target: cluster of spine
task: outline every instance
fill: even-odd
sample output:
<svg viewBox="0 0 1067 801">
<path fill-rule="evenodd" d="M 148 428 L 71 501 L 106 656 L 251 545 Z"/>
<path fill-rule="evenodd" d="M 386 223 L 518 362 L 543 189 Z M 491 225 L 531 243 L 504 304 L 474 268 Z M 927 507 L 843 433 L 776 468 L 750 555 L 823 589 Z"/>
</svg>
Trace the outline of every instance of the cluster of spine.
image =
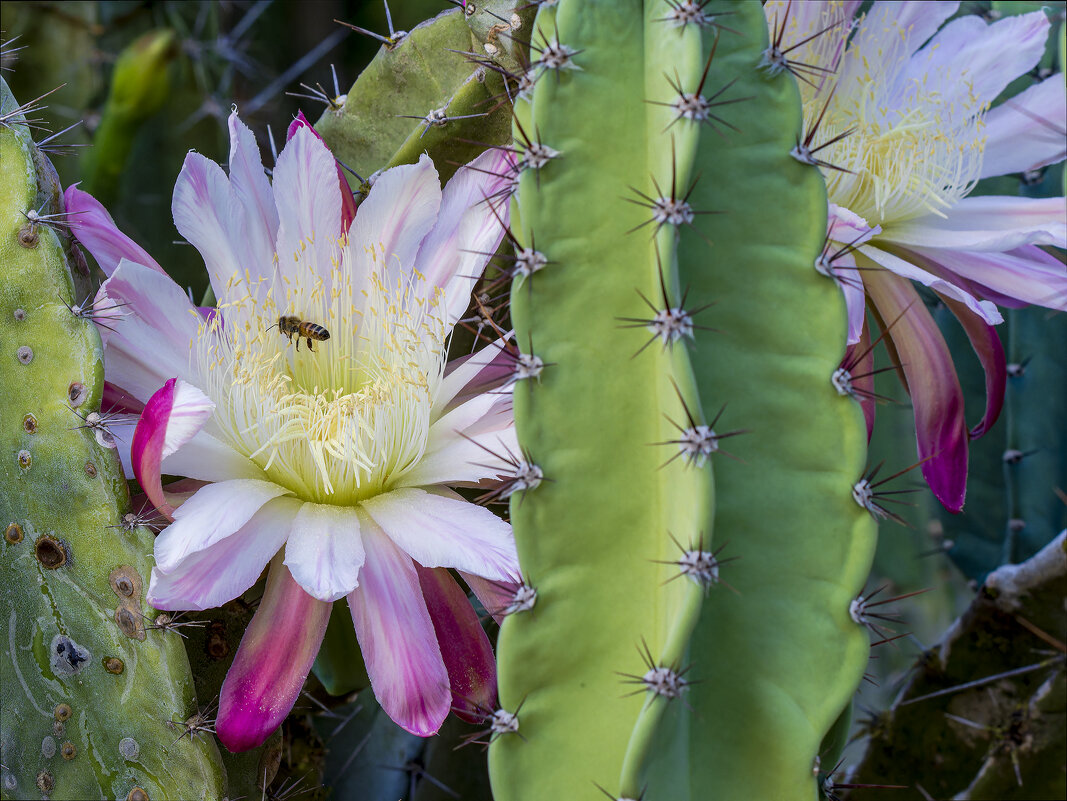
<svg viewBox="0 0 1067 801">
<path fill-rule="evenodd" d="M 516 457 L 510 513 L 528 591 L 537 601 L 508 616 L 498 638 L 501 708 L 487 719 L 491 777 L 496 801 L 557 798 L 816 798 L 821 743 L 848 724 L 848 704 L 867 663 L 868 635 L 850 612 L 873 556 L 875 526 L 853 489 L 864 473 L 866 431 L 859 405 L 831 385 L 845 336 L 844 306 L 837 286 L 815 269 L 825 228 L 826 195 L 818 170 L 790 155 L 802 126 L 799 96 L 785 56 L 771 45 L 759 4 L 670 0 L 589 2 L 542 3 L 532 29 L 530 64 L 513 110 L 518 176 L 509 237 L 515 248 L 511 311 L 519 346 L 514 406 L 522 458 Z M 535 374 L 518 368 L 537 359 Z"/>
<path fill-rule="evenodd" d="M 87 271 L 69 241 L 56 173 L 32 140 L 41 123 L 39 105 L 17 106 L 5 82 L 0 80 L 0 323 L 4 387 L 0 409 L 0 523 L 4 528 L 0 574 L 6 633 L 0 653 L 0 798 L 107 799 L 147 800 L 179 797 L 222 798 L 226 784 L 215 743 L 189 722 L 199 715 L 182 639 L 156 622 L 144 600 L 153 534 L 131 511 L 109 416 L 99 412 L 104 385 L 101 344 L 94 321 L 103 323 L 88 301 Z"/>
</svg>

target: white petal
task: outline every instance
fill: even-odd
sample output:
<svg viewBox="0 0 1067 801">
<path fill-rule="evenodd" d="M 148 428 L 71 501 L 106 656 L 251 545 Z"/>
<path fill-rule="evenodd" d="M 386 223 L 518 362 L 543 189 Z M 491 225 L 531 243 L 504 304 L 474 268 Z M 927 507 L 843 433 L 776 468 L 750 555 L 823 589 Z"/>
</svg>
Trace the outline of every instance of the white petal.
<svg viewBox="0 0 1067 801">
<path fill-rule="evenodd" d="M 476 353 L 464 358 L 462 362 L 446 374 L 433 401 L 434 412 L 447 408 L 454 398 L 469 384 L 476 382 L 481 371 L 492 367 L 501 359 L 505 359 L 509 365 L 515 363 L 505 355 L 501 356 L 505 351 L 505 339 L 496 339 Z"/>
<path fill-rule="evenodd" d="M 229 159 L 229 176 L 234 195 L 243 213 L 248 256 L 243 265 L 247 270 L 254 286 L 257 279 L 272 280 L 275 245 L 279 224 L 278 214 L 270 184 L 264 171 L 260 151 L 254 134 L 238 117 L 235 111 L 228 120 L 231 141 Z"/>
<path fill-rule="evenodd" d="M 512 468 L 506 460 L 510 456 L 520 453 L 514 433 L 510 397 L 483 393 L 455 408 L 431 426 L 425 452 L 412 469 L 399 478 L 405 486 L 419 486 L 443 483 L 475 483 L 485 478 L 495 478 L 510 473 Z"/>
<path fill-rule="evenodd" d="M 996 176 L 1033 170 L 1045 165 L 1062 161 L 1067 155 L 1065 136 L 1067 132 L 1067 92 L 1062 74 L 1055 74 L 994 108 L 985 117 L 986 142 L 983 157 L 982 177 Z"/>
<path fill-rule="evenodd" d="M 162 473 L 168 475 L 179 475 L 206 481 L 216 482 L 240 478 L 256 479 L 266 481 L 267 477 L 261 468 L 226 442 L 206 431 L 201 430 L 178 450 L 163 459 L 161 466 Z"/>
<path fill-rule="evenodd" d="M 234 533 L 248 522 L 257 511 L 269 501 L 288 492 L 285 488 L 269 482 L 246 479 L 238 479 L 206 485 L 175 511 L 174 520 L 155 540 L 155 555 L 157 566 L 165 572 L 172 572 L 189 555 L 205 549 Z"/>
<path fill-rule="evenodd" d="M 890 107 L 900 107 L 916 85 L 925 93 L 939 94 L 946 107 L 959 109 L 960 115 L 977 112 L 979 104 L 992 102 L 1011 81 L 1033 68 L 1044 53 L 1049 26 L 1048 18 L 1042 10 L 1031 13 L 1006 17 L 990 25 L 976 15 L 962 16 L 945 25 L 911 61 L 898 79 Z M 939 7 L 939 2 L 926 5 Z"/>
<path fill-rule="evenodd" d="M 295 518 L 286 548 L 285 564 L 297 582 L 312 596 L 322 601 L 334 601 L 351 592 L 359 583 L 358 577 L 366 557 L 360 534 L 359 520 L 354 508 L 310 503 L 305 503 Z"/>
<path fill-rule="evenodd" d="M 216 297 L 221 303 L 228 297 L 227 282 L 233 277 L 243 274 L 241 254 L 247 246 L 247 236 L 237 199 L 224 172 L 218 164 L 192 151 L 187 156 L 175 186 L 172 208 L 174 223 L 180 234 L 199 251 L 205 262 Z"/>
<path fill-rule="evenodd" d="M 469 304 L 472 289 L 499 245 L 509 218 L 509 199 L 497 195 L 512 182 L 513 156 L 506 151 L 490 148 L 465 167 L 459 169 L 445 186 L 436 223 L 423 242 L 415 263 L 417 268 L 431 284 L 445 289 L 448 311 L 447 324 L 452 327 Z"/>
<path fill-rule="evenodd" d="M 398 166 L 384 171 L 376 180 L 368 196 L 361 205 L 349 232 L 349 248 L 356 265 L 357 275 L 383 269 L 391 289 L 399 275 L 411 273 L 420 245 L 435 223 L 441 203 L 441 192 L 438 174 L 430 158 L 424 154 L 417 164 Z M 434 285 L 426 281 L 428 296 Z"/>
<path fill-rule="evenodd" d="M 413 488 L 401 488 L 363 501 L 362 507 L 397 545 L 423 566 L 456 568 L 492 579 L 506 580 L 518 572 L 517 557 L 510 526 L 486 509 L 471 503 Z"/>
<path fill-rule="evenodd" d="M 279 269 L 283 276 L 302 278 L 301 270 L 309 265 L 319 272 L 328 271 L 332 259 L 339 250 L 338 241 L 341 231 L 341 198 L 335 161 L 324 143 L 306 128 L 301 127 L 287 143 L 279 156 L 274 172 L 274 196 L 280 221 L 277 245 Z"/>
<path fill-rule="evenodd" d="M 219 606 L 239 596 L 254 584 L 271 558 L 284 544 L 301 503 L 291 498 L 277 498 L 263 505 L 239 530 L 208 547 L 187 556 L 168 573 L 153 567 L 147 599 L 157 609 L 205 609 Z"/>
<path fill-rule="evenodd" d="M 113 274 L 102 286 L 98 296 L 123 305 L 118 310 L 123 316 L 110 324 L 115 330 L 108 335 L 105 358 L 107 380 L 124 389 L 141 402 L 146 402 L 169 378 L 178 377 L 194 383 L 199 379 L 191 360 L 199 329 L 204 321 L 182 290 L 167 276 L 142 265 L 123 259 Z"/>
</svg>

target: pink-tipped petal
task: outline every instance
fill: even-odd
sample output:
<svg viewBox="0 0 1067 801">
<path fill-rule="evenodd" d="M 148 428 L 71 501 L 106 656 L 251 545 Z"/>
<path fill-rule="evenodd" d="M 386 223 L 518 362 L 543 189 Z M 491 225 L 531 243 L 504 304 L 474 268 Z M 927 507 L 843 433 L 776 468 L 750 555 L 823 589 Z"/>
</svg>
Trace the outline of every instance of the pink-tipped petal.
<svg viewBox="0 0 1067 801">
<path fill-rule="evenodd" d="M 901 257 L 871 245 L 863 245 L 858 251 L 890 272 L 907 279 L 916 281 L 940 293 L 962 302 L 973 312 L 991 324 L 998 324 L 1004 320 L 995 305 L 988 301 L 982 301 L 950 282 L 921 268 Z M 883 271 L 867 270 L 864 274 L 864 282 L 866 285 L 866 273 Z"/>
<path fill-rule="evenodd" d="M 490 579 L 507 580 L 518 573 L 518 561 L 510 526 L 488 510 L 469 502 L 415 488 L 400 488 L 364 501 L 362 507 L 395 544 L 425 567 L 449 567 L 477 574 Z"/>
<path fill-rule="evenodd" d="M 1000 253 L 990 252 L 964 252 L 938 248 L 912 248 L 913 252 L 921 258 L 981 288 L 982 293 L 1002 304 L 1016 306 L 1032 304 L 1067 312 L 1067 269 L 1061 261 L 1034 245 L 1027 245 L 1022 247 Z M 1011 300 L 1015 303 L 1004 303 Z"/>
<path fill-rule="evenodd" d="M 71 230 L 80 243 L 88 250 L 105 274 L 110 277 L 124 258 L 164 274 L 165 273 L 155 260 L 141 247 L 118 229 L 110 215 L 103 206 L 89 194 L 72 185 L 64 192 L 64 204 Z"/>
<path fill-rule="evenodd" d="M 173 509 L 163 497 L 160 470 L 162 459 L 176 450 L 193 436 L 211 416 L 215 405 L 196 387 L 178 379 L 169 379 L 147 402 L 137 425 L 131 446 L 131 459 L 137 480 L 157 509 L 169 517 L 173 517 Z"/>
<path fill-rule="evenodd" d="M 275 201 L 280 219 L 277 247 L 279 269 L 283 276 L 293 276 L 304 264 L 328 265 L 336 256 L 341 228 L 341 196 L 337 179 L 335 160 L 323 142 L 309 128 L 299 127 L 282 150 L 273 172 Z"/>
<path fill-rule="evenodd" d="M 840 255 L 834 262 L 834 271 L 845 300 L 848 325 L 847 344 L 853 345 L 860 341 L 865 319 L 865 307 L 866 299 L 861 278 L 853 255 L 849 253 Z"/>
<path fill-rule="evenodd" d="M 286 489 L 274 483 L 245 479 L 238 479 L 209 484 L 201 488 L 173 514 L 174 521 L 155 540 L 155 559 L 158 568 L 165 572 L 173 572 L 191 555 L 198 553 L 229 537 L 246 525 L 259 510 L 272 500 L 288 493 Z"/>
<path fill-rule="evenodd" d="M 286 552 L 285 563 L 298 583 L 311 595 L 323 601 L 334 601 L 350 593 L 358 584 L 366 557 L 360 529 L 360 523 L 354 508 L 311 503 L 305 503 L 294 521 Z"/>
<path fill-rule="evenodd" d="M 211 284 L 220 303 L 231 297 L 246 294 L 251 290 L 241 279 L 247 266 L 252 273 L 258 273 L 259 269 L 248 257 L 248 235 L 241 206 L 229 180 L 219 165 L 198 153 L 192 152 L 187 155 L 175 185 L 172 207 L 172 213 L 175 226 L 185 239 L 199 251 L 207 267 Z"/>
<path fill-rule="evenodd" d="M 216 731 L 221 742 L 232 752 L 246 751 L 259 745 L 278 727 L 291 710 L 303 686 L 324 636 L 332 605 L 308 596 L 280 561 L 276 559 L 271 565 L 264 595 L 245 633 L 222 686 Z"/>
<path fill-rule="evenodd" d="M 349 249 L 356 263 L 365 272 L 385 269 L 387 286 L 392 286 L 401 274 L 407 275 L 413 266 L 421 243 L 436 222 L 442 196 L 438 174 L 430 158 L 423 154 L 417 164 L 397 166 L 384 171 L 376 179 L 349 232 Z M 430 294 L 435 285 L 425 281 L 426 293 Z"/>
<path fill-rule="evenodd" d="M 415 567 L 410 557 L 393 544 L 369 517 L 360 519 L 368 558 L 362 572 L 360 586 L 347 597 L 357 637 L 375 696 L 389 717 L 404 729 L 419 736 L 429 736 L 437 732 L 449 711 L 451 699 L 448 674 Z"/>
<path fill-rule="evenodd" d="M 429 569 L 416 565 L 420 585 L 448 674 L 452 698 L 452 708 L 460 718 L 470 723 L 481 723 L 484 719 L 484 709 L 496 709 L 497 690 L 495 660 L 491 644 L 467 596 L 447 570 L 442 568 Z"/>
<path fill-rule="evenodd" d="M 243 213 L 249 258 L 242 265 L 248 270 L 253 281 L 258 277 L 269 279 L 273 278 L 273 260 L 279 222 L 272 191 L 263 167 L 261 153 L 254 134 L 233 112 L 229 117 L 228 124 L 230 136 L 229 175 L 233 192 Z"/>
<path fill-rule="evenodd" d="M 282 547 L 290 531 L 293 519 L 300 507 L 300 502 L 290 498 L 277 498 L 266 503 L 243 525 L 231 534 L 185 557 L 169 571 L 153 567 L 147 597 L 148 602 L 157 609 L 178 610 L 200 610 L 217 607 L 239 596 L 255 583 L 270 560 Z M 203 487 L 177 509 L 178 513 L 201 492 Z M 164 534 L 180 524 L 174 523 Z"/>
<path fill-rule="evenodd" d="M 983 154 L 983 166 L 981 178 L 1028 171 L 1061 161 L 1067 156 L 1067 92 L 1062 74 L 1055 74 L 994 108 L 985 117 L 986 144 Z"/>
<path fill-rule="evenodd" d="M 1029 244 L 1067 247 L 1067 201 L 1063 196 L 1048 198 L 1032 198 L 988 195 L 967 197 L 960 200 L 944 218 L 930 215 L 900 223 L 886 229 L 884 239 L 904 246 L 973 251 L 1005 251 Z"/>
<path fill-rule="evenodd" d="M 887 334 L 897 352 L 914 408 L 917 445 L 923 476 L 939 501 L 952 513 L 962 511 L 966 491 L 968 434 L 964 414 L 962 392 L 949 350 L 935 322 L 910 283 L 888 272 L 873 270 L 865 273 L 864 280 L 870 298 L 882 319 L 888 322 L 897 320 Z"/>
<path fill-rule="evenodd" d="M 97 297 L 97 306 L 123 304 L 117 308 L 120 318 L 107 322 L 115 331 L 105 332 L 107 372 L 108 380 L 122 387 L 137 400 L 144 402 L 168 379 L 175 376 L 191 381 L 197 380 L 196 364 L 191 365 L 191 352 L 203 322 L 183 290 L 168 276 L 124 259 L 109 279 L 103 283 Z"/>
<path fill-rule="evenodd" d="M 509 205 L 507 193 L 515 173 L 515 155 L 506 150 L 489 149 L 455 173 L 444 188 L 436 224 L 423 241 L 415 262 L 416 268 L 427 278 L 428 282 L 445 290 L 448 306 L 447 322 L 452 325 L 461 317 L 469 302 L 471 291 L 479 278 L 488 256 L 496 251 L 509 220 Z"/>
<path fill-rule="evenodd" d="M 963 326 L 985 372 L 986 405 L 983 417 L 979 423 L 970 430 L 969 435 L 973 440 L 982 436 L 992 427 L 998 418 L 1003 406 L 1007 376 L 1004 350 L 995 328 L 973 314 L 962 303 L 940 295 L 942 300 Z"/>
<path fill-rule="evenodd" d="M 351 189 L 344 171 L 339 162 L 335 164 L 338 177 L 341 200 L 341 214 L 342 232 L 347 233 L 355 217 L 357 210 L 354 194 Z M 287 134 L 287 140 L 292 138 L 299 128 L 307 128 L 314 136 L 323 141 L 321 137 L 300 110 L 296 117 L 290 125 Z"/>
</svg>

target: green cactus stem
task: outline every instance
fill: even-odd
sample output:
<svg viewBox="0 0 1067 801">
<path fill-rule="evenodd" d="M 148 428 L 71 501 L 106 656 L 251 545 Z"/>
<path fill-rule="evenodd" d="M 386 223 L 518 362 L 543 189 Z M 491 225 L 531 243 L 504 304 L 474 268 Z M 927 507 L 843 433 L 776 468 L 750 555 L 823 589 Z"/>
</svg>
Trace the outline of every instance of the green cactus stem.
<svg viewBox="0 0 1067 801">
<path fill-rule="evenodd" d="M 4 81 L 0 80 L 0 259 L 5 271 L 0 290 L 0 340 L 3 344 L 0 470 L 0 522 L 5 528 L 0 575 L 6 631 L 0 656 L 0 763 L 0 798 L 111 799 L 222 798 L 226 782 L 212 736 L 192 732 L 185 724 L 196 711 L 189 665 L 179 636 L 151 627 L 152 610 L 144 604 L 144 588 L 151 568 L 152 532 L 144 526 L 122 524 L 130 503 L 108 418 L 99 415 L 103 381 L 102 347 L 91 314 L 74 314 L 83 297 L 75 297 L 58 188 L 33 144 L 26 109 L 19 111 Z"/>
<path fill-rule="evenodd" d="M 519 187 L 511 218 L 516 251 L 511 309 L 519 347 L 542 367 L 513 390 L 520 454 L 513 454 L 516 474 L 506 486 L 521 565 L 536 593 L 536 604 L 505 619 L 498 642 L 501 712 L 487 723 L 493 791 L 498 801 L 551 798 L 587 799 L 640 793 L 644 764 L 665 710 L 684 704 L 688 681 L 684 651 L 704 595 L 719 575 L 712 549 L 713 457 L 685 343 L 695 323 L 676 276 L 679 219 L 654 219 L 656 200 L 676 186 L 687 187 L 700 126 L 670 128 L 673 111 L 645 100 L 670 100 L 672 77 L 695 86 L 704 63 L 699 36 L 658 22 L 668 3 L 563 2 L 541 6 L 532 33 L 533 87 L 516 100 L 515 145 L 520 161 Z"/>
<path fill-rule="evenodd" d="M 697 330 L 694 363 L 705 416 L 715 414 L 725 402 L 730 426 L 748 430 L 736 451 L 740 459 L 717 463 L 716 536 L 736 558 L 728 579 L 736 591 L 710 594 L 689 651 L 695 678 L 688 740 L 674 746 L 650 788 L 677 798 L 813 799 L 820 746 L 847 706 L 868 663 L 868 634 L 850 614 L 851 602 L 861 591 L 875 551 L 875 521 L 855 502 L 853 486 L 865 471 L 866 432 L 859 404 L 830 384 L 845 345 L 845 307 L 839 288 L 814 268 L 825 232 L 826 195 L 818 169 L 791 156 L 791 148 L 804 137 L 799 96 L 794 78 L 769 46 L 787 22 L 779 19 L 770 35 L 759 4 L 714 2 L 701 6 L 705 14 L 726 14 L 707 80 L 712 88 L 727 85 L 748 101 L 736 105 L 728 119 L 737 131 L 704 132 L 694 171 L 702 176 L 689 198 L 694 208 L 721 212 L 703 216 L 681 234 L 679 278 L 696 305 L 714 302 L 717 333 Z M 704 31 L 706 53 L 717 34 L 709 25 Z"/>
</svg>

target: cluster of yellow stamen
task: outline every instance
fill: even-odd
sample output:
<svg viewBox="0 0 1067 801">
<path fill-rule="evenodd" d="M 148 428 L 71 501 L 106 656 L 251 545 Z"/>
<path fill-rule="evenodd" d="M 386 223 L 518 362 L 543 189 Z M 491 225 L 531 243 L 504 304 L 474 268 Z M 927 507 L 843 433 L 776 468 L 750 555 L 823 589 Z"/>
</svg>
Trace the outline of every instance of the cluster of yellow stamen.
<svg viewBox="0 0 1067 801">
<path fill-rule="evenodd" d="M 256 286 L 236 276 L 231 282 L 220 316 L 201 327 L 199 361 L 206 391 L 217 407 L 207 432 L 222 438 L 260 466 L 269 478 L 306 501 L 350 505 L 387 489 L 423 456 L 433 415 L 433 403 L 442 375 L 449 331 L 443 318 L 442 291 L 426 287 L 425 278 L 414 271 L 391 268 L 379 247 L 360 255 L 341 243 L 328 266 L 303 260 L 294 275 Z M 290 342 L 277 326 L 280 315 L 291 315 L 327 328 L 330 340 L 316 342 L 314 352 Z"/>
<path fill-rule="evenodd" d="M 898 27 L 889 35 L 862 20 L 850 26 L 838 4 L 826 4 L 822 19 L 812 24 L 809 31 L 788 30 L 786 41 L 798 41 L 826 27 L 793 56 L 799 61 L 827 70 L 800 84 L 808 129 L 822 116 L 812 149 L 849 131 L 848 135 L 818 151 L 819 159 L 841 169 L 823 168 L 830 201 L 888 229 L 892 224 L 932 213 L 941 216 L 973 188 L 981 172 L 985 139 L 982 116 L 987 106 L 969 91 L 964 100 L 952 102 L 960 87 L 971 85 L 966 70 L 954 74 L 942 65 L 909 77 L 905 71 L 912 57 L 905 30 Z"/>
</svg>

